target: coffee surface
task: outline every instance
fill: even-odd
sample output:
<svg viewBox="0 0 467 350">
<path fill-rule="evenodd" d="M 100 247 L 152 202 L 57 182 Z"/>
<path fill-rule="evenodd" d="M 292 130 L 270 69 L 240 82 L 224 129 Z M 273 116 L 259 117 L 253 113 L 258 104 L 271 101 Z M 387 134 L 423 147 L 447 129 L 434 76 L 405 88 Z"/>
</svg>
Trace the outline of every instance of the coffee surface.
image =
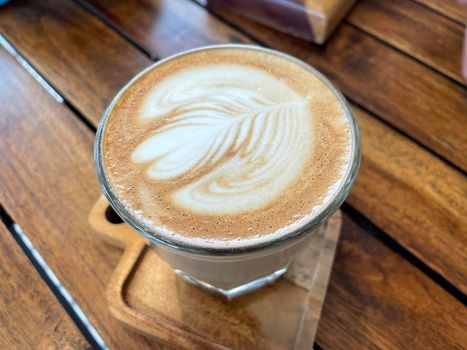
<svg viewBox="0 0 467 350">
<path fill-rule="evenodd" d="M 350 162 L 351 144 L 350 126 L 341 103 L 330 89 L 318 77 L 301 65 L 273 53 L 246 48 L 230 47 L 192 52 L 161 63 L 140 76 L 130 84 L 110 110 L 103 133 L 102 154 L 105 175 L 112 191 L 121 201 L 134 220 L 154 235 L 184 244 L 215 247 L 244 246 L 286 234 L 322 210 L 339 187 Z"/>
</svg>

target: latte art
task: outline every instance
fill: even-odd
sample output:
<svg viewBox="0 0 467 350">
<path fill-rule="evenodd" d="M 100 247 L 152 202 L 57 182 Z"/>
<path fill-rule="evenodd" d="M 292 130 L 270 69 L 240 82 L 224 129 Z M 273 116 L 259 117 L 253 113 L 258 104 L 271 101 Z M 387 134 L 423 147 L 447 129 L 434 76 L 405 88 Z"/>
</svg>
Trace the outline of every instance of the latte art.
<svg viewBox="0 0 467 350">
<path fill-rule="evenodd" d="M 140 120 L 164 119 L 163 124 L 136 148 L 132 155 L 132 162 L 148 164 L 146 175 L 153 180 L 171 180 L 182 176 L 187 184 L 172 194 L 172 202 L 183 208 L 207 214 L 228 214 L 244 212 L 262 207 L 278 197 L 282 192 L 302 171 L 311 149 L 312 126 L 308 99 L 301 96 L 285 84 L 257 69 L 234 65 L 213 65 L 208 67 L 189 70 L 170 77 L 145 97 L 140 113 Z"/>
<path fill-rule="evenodd" d="M 159 63 L 136 78 L 127 86 L 107 112 L 99 151 L 108 192 L 118 199 L 128 216 L 144 231 L 175 244 L 216 248 L 242 247 L 276 239 L 301 227 L 325 209 L 344 185 L 351 162 L 351 134 L 344 106 L 327 84 L 312 71 L 290 59 L 267 51 L 251 48 L 228 47 L 194 51 Z"/>
</svg>

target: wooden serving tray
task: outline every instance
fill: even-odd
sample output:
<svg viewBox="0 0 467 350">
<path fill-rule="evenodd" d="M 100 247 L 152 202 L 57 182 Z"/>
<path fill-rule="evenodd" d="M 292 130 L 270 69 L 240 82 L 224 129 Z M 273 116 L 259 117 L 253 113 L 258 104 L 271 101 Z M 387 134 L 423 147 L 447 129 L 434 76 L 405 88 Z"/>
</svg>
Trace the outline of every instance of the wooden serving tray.
<svg viewBox="0 0 467 350">
<path fill-rule="evenodd" d="M 135 330 L 154 337 L 159 341 L 178 349 L 311 349 L 313 344 L 332 266 L 341 225 L 341 215 L 339 210 L 315 236 L 310 244 L 291 266 L 285 276 L 273 284 L 233 300 L 229 301 L 200 289 L 181 280 L 166 263 L 157 256 L 146 244 L 145 240 L 117 217 L 103 196 L 95 205 L 89 217 L 90 224 L 104 241 L 124 249 L 124 253 L 112 276 L 106 291 L 106 298 L 110 311 L 121 322 Z"/>
</svg>

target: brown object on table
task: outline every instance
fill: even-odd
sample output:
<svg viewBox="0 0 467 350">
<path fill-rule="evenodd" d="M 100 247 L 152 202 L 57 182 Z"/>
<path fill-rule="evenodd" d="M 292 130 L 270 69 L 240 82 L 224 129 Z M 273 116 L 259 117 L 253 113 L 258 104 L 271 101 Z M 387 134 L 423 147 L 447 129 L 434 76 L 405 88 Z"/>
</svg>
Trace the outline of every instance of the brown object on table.
<svg viewBox="0 0 467 350">
<path fill-rule="evenodd" d="M 153 57 L 162 58 L 185 49 L 216 43 L 239 42 L 267 45 L 299 57 L 326 73 L 351 102 L 362 131 L 363 160 L 361 170 L 343 213 L 342 232 L 315 343 L 322 349 L 463 349 L 467 343 L 465 301 L 466 282 L 465 251 L 467 202 L 465 117 L 467 89 L 449 76 L 461 59 L 454 54 L 462 45 L 464 9 L 454 0 L 404 0 L 404 19 L 398 11 L 386 11 L 385 16 L 402 30 L 384 31 L 381 22 L 357 20 L 357 14 L 373 17 L 382 11 L 367 6 L 372 1 L 360 0 L 325 46 L 319 47 L 234 15 L 217 12 L 213 14 L 189 0 L 80 0 L 76 3 L 62 0 L 14 0 L 0 8 L 0 31 L 19 52 L 64 98 L 66 103 L 57 103 L 13 60 L 8 61 L 0 82 L 0 203 L 12 219 L 19 224 L 102 337 L 110 349 L 158 349 L 163 347 L 154 340 L 124 328 L 107 310 L 104 292 L 122 251 L 104 244 L 92 232 L 86 219 L 99 192 L 92 161 L 93 127 L 113 94 Z M 451 32 L 448 56 L 436 56 L 430 45 L 444 47 L 445 32 Z M 29 318 L 28 312 L 18 308 L 1 310 L 13 321 L 15 312 Z M 428 31 L 417 31 L 420 22 L 433 24 Z M 18 337 L 12 340 L 22 350 L 25 340 Z M 0 56 L 9 55 L 0 49 Z"/>
<path fill-rule="evenodd" d="M 207 0 L 207 7 L 212 9 L 223 8 L 228 11 L 232 11 L 290 35 L 307 40 L 312 41 L 318 44 L 323 44 L 335 29 L 348 10 L 351 8 L 356 0 L 243 0 Z"/>
<path fill-rule="evenodd" d="M 110 280 L 106 293 L 108 305 L 115 317 L 128 326 L 142 333 L 153 336 L 160 341 L 177 348 L 190 349 L 196 348 L 209 349 L 219 349 L 225 346 L 232 349 L 310 349 L 313 345 L 320 315 L 325 296 L 341 226 L 341 215 L 340 210 L 318 231 L 306 249 L 293 263 L 283 278 L 268 286 L 230 301 L 202 290 L 178 278 L 172 268 L 155 254 L 146 244 L 145 240 L 120 220 L 103 196 L 96 203 L 89 216 L 90 224 L 104 241 L 126 249 Z"/>
</svg>

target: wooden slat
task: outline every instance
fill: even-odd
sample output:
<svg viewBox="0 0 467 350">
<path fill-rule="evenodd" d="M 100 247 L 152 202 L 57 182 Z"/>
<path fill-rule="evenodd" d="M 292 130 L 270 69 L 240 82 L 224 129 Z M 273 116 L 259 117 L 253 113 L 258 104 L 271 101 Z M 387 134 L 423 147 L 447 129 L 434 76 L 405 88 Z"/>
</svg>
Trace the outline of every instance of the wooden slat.
<svg viewBox="0 0 467 350">
<path fill-rule="evenodd" d="M 309 62 L 333 78 L 348 96 L 410 135 L 467 171 L 467 159 L 462 155 L 467 153 L 467 141 L 462 132 L 467 126 L 465 115 L 467 108 L 467 95 L 466 90 L 415 61 L 400 54 L 348 25 L 343 25 L 326 47 L 313 46 L 299 39 L 295 39 L 235 15 L 228 11 L 219 11 L 221 15 L 254 35 L 266 44 L 287 52 Z M 207 28 L 201 23 L 193 21 L 192 29 L 193 37 L 203 37 Z M 163 9 L 166 3 L 189 2 L 185 0 L 168 0 L 155 3 L 152 18 Z M 148 8 L 139 7 L 137 3 L 129 1 L 127 5 L 133 7 L 133 15 L 139 9 L 139 16 L 150 16 Z M 135 21 L 141 28 L 138 32 L 149 32 L 151 28 L 143 22 Z M 172 37 L 156 35 L 154 40 L 163 41 L 170 41 Z M 171 35 L 185 30 L 181 27 L 172 31 Z M 144 42 L 142 38 L 135 36 L 132 40 Z M 104 0 L 92 0 L 95 5 Z M 120 15 L 122 22 L 126 17 L 124 13 Z M 163 53 L 154 53 L 164 58 Z M 191 18 L 188 14 L 186 20 Z"/>
<path fill-rule="evenodd" d="M 467 240 L 467 181 L 466 177 L 392 129 L 369 115 L 357 107 L 353 106 L 360 128 L 363 153 L 361 169 L 356 182 L 347 201 L 415 255 L 467 294 L 467 269 L 465 268 Z"/>
<path fill-rule="evenodd" d="M 122 329 L 108 313 L 103 298 L 103 290 L 118 257 L 118 253 L 94 238 L 86 220 L 89 211 L 98 192 L 92 161 L 93 135 L 65 108 L 54 101 L 11 61 L 3 59 L 9 65 L 1 71 L 6 89 L 0 90 L 10 103 L 0 105 L 0 115 L 10 116 L 0 120 L 0 200 L 15 220 L 24 228 L 39 251 L 75 298 L 111 348 L 130 349 L 157 347 L 155 343 Z M 356 227 L 346 215 L 342 234 L 346 243 L 341 250 L 342 259 L 347 259 L 346 247 L 351 246 L 356 252 L 349 261 L 338 263 L 339 273 L 351 276 L 356 285 L 362 284 L 362 290 L 354 289 L 355 295 L 330 295 L 332 303 L 328 312 L 342 317 L 334 327 L 344 327 L 338 336 L 345 343 L 354 343 L 362 341 L 370 346 L 376 346 L 379 340 L 372 337 L 375 332 L 385 338 L 392 339 L 392 314 L 381 314 L 381 306 L 386 302 L 395 314 L 407 315 L 417 311 L 419 305 L 434 305 L 433 314 L 422 314 L 426 318 L 423 324 L 412 324 L 404 319 L 399 320 L 401 326 L 397 339 L 389 340 L 393 346 L 402 341 L 410 341 L 415 330 L 423 343 L 436 343 L 437 339 L 446 340 L 450 344 L 460 343 L 463 338 L 461 318 L 446 318 L 443 325 L 438 322 L 439 314 L 462 308 L 461 304 L 415 268 L 407 269 L 408 263 L 391 251 L 385 248 L 361 227 Z M 370 331 L 364 334 L 353 332 L 353 311 L 365 309 L 365 325 Z M 384 276 L 399 288 L 396 294 L 386 293 L 380 276 Z M 348 287 L 338 278 L 333 278 L 333 288 L 341 289 Z M 381 257 L 394 261 L 389 267 L 382 261 L 380 265 L 374 265 Z M 324 334 L 328 330 L 322 329 L 319 334 L 323 342 L 334 334 Z M 334 323 L 332 319 L 325 322 L 331 328 Z M 430 293 L 421 292 L 426 288 L 424 282 L 429 287 Z M 406 296 L 417 295 L 416 302 Z M 407 276 L 414 281 L 410 284 L 406 283 Z M 367 294 L 379 290 L 370 298 Z M 380 277 L 374 278 L 372 273 Z"/>
<path fill-rule="evenodd" d="M 349 199 L 350 203 L 409 250 L 463 291 L 467 291 L 466 274 L 462 261 L 465 260 L 465 252 L 461 250 L 465 243 L 465 231 L 467 224 L 462 214 L 466 209 L 466 191 L 465 178 L 457 172 L 409 140 L 357 108 L 356 112 L 362 129 L 363 163 L 357 183 Z M 300 41 L 278 36 L 276 42 L 280 49 L 294 53 L 312 63 L 319 62 L 322 66 L 329 67 L 323 61 L 326 57 L 319 57 L 321 51 L 312 52 L 309 46 Z M 267 34 L 263 34 L 259 28 L 251 24 L 246 27 L 256 29 L 253 34 L 265 37 L 272 37 L 272 31 L 265 30 Z M 430 98 L 413 96 L 411 100 L 418 100 L 421 106 L 425 100 L 430 105 Z M 192 34 L 196 38 L 198 31 L 206 30 L 201 24 L 196 28 L 194 22 Z M 140 9 L 141 16 L 156 16 L 145 13 L 150 11 Z M 451 179 L 448 187 L 443 180 L 447 178 Z M 134 14 L 139 7 L 133 2 Z M 150 29 L 142 26 L 141 32 Z M 162 53 L 154 52 L 161 57 L 165 57 Z M 293 46 L 294 42 L 302 46 Z M 92 0 L 94 4 L 100 0 Z M 365 65 L 361 72 L 365 72 Z M 294 40 L 288 45 L 289 40 Z"/>
<path fill-rule="evenodd" d="M 1 48 L 0 53 L 0 95 L 4 102 L 0 104 L 0 200 L 5 209 L 25 231 L 36 248 L 83 310 L 111 349 L 150 349 L 159 348 L 157 344 L 125 330 L 109 313 L 104 298 L 104 289 L 119 258 L 119 252 L 108 249 L 99 239 L 94 239 L 87 220 L 88 214 L 99 194 L 99 190 L 93 166 L 92 150 L 94 134 L 64 106 L 59 104 Z"/>
<path fill-rule="evenodd" d="M 465 307 L 444 292 L 441 288 L 402 257 L 396 254 L 373 237 L 361 234 L 362 228 L 345 216 L 342 226 L 346 229 L 342 233 L 317 335 L 317 342 L 324 349 L 454 349 L 463 349 L 467 343 L 467 313 Z M 456 325 L 454 330 L 447 324 Z"/>
<path fill-rule="evenodd" d="M 66 113 L 60 109 L 60 113 L 48 113 L 47 118 L 38 117 L 36 113 L 22 113 L 22 119 L 16 122 L 14 127 L 0 129 L 11 136 L 0 140 L 0 151 L 10 160 L 14 154 L 10 167 L 14 170 L 0 168 L 1 184 L 8 183 L 17 195 L 5 190 L 8 207 L 18 221 L 35 234 L 33 238 L 50 264 L 61 270 L 60 277 L 67 280 L 67 285 L 72 293 L 76 293 L 80 302 L 93 321 L 100 317 L 107 317 L 102 308 L 102 286 L 96 286 L 93 281 L 98 280 L 105 281 L 109 274 L 109 265 L 116 262 L 117 256 L 90 237 L 90 231 L 84 221 L 97 191 L 91 163 L 91 136 Z M 371 307 L 390 302 L 390 313 L 380 314 L 369 311 L 365 314 L 368 331 L 364 336 L 359 329 L 359 341 L 366 345 L 375 347 L 377 343 L 373 341 L 373 333 L 383 334 L 393 346 L 401 341 L 413 339 L 413 330 L 422 337 L 424 343 L 435 342 L 438 335 L 433 329 L 432 316 L 425 322 L 412 325 L 403 322 L 396 339 L 392 339 L 391 327 L 394 315 L 399 311 L 402 316 L 410 313 L 404 302 L 406 295 L 411 295 L 411 290 L 423 290 L 418 281 L 427 281 L 423 273 L 415 269 L 410 270 L 415 282 L 407 285 L 403 275 L 394 272 L 407 270 L 404 260 L 394 253 L 385 249 L 395 262 L 391 269 L 382 268 L 380 273 L 401 288 L 396 295 L 377 294 L 373 297 Z M 356 236 L 362 240 L 355 240 L 355 250 L 369 252 L 362 255 L 361 265 L 368 261 L 370 265 L 365 267 L 361 274 L 354 270 L 355 263 L 344 264 L 357 285 L 363 279 L 362 284 L 375 290 L 381 289 L 380 280 L 368 278 L 366 271 L 371 270 L 374 262 L 378 262 L 381 245 L 362 229 L 358 228 Z M 354 294 L 351 303 L 344 298 L 335 298 L 329 313 L 338 315 L 345 320 L 340 322 L 344 330 L 340 337 L 349 343 L 354 343 L 354 328 L 351 322 L 353 309 L 370 309 L 366 295 Z M 461 305 L 440 288 L 434 288 L 430 294 L 416 293 L 421 298 L 411 301 L 411 305 L 434 305 L 434 312 L 444 314 L 444 305 L 437 300 L 446 301 L 448 311 L 455 307 L 462 309 Z M 445 327 L 440 328 L 453 343 L 464 340 L 460 321 L 448 319 Z M 29 152 L 27 158 L 34 162 L 26 164 L 17 154 L 17 149 Z M 53 159 L 42 157 L 50 149 L 56 150 Z M 73 251 L 65 251 L 62 255 L 59 247 L 73 245 Z M 27 146 L 18 145 L 19 140 L 27 140 Z M 382 327 L 377 329 L 369 327 L 374 322 Z M 121 336 L 122 330 L 115 330 L 115 336 Z M 65 222 L 55 222 L 60 217 L 66 218 Z M 339 288 L 339 279 L 334 279 L 335 285 Z M 105 334 L 108 341 L 109 332 L 99 330 Z M 93 295 L 96 300 L 89 300 L 89 295 Z M 369 245 L 365 248 L 360 245 L 365 242 Z M 347 237 L 347 227 L 342 234 Z M 37 119 L 45 122 L 37 125 Z M 90 287 L 98 292 L 87 291 Z M 113 323 L 106 319 L 110 328 Z M 135 349 L 139 343 L 129 347 Z M 91 36 L 87 40 L 97 40 Z M 62 234 L 64 226 L 67 234 Z M 327 324 L 334 324 L 331 319 Z M 430 285 L 436 285 L 428 280 Z"/>
<path fill-rule="evenodd" d="M 467 5 L 462 5 L 459 0 L 413 0 L 425 5 L 429 8 L 446 16 L 461 23 L 465 23 L 467 19 Z"/>
<path fill-rule="evenodd" d="M 361 0 L 347 18 L 349 22 L 395 47 L 416 58 L 428 65 L 465 85 L 465 82 L 461 74 L 461 61 L 464 36 L 464 26 L 436 13 L 422 5 L 410 0 Z"/>
<path fill-rule="evenodd" d="M 104 24 L 77 5 L 67 1 L 20 1 L 10 2 L 0 9 L 0 31 L 12 42 L 18 45 L 18 49 L 29 59 L 30 63 L 50 79 L 58 90 L 82 113 L 97 124 L 105 107 L 122 86 L 135 74 L 152 62 Z M 88 40 L 91 36 L 95 40 Z"/>
<path fill-rule="evenodd" d="M 467 90 L 430 69 L 390 48 L 347 24 L 342 24 L 334 34 L 325 47 L 318 47 L 270 29 L 227 11 L 216 11 L 221 15 L 250 33 L 271 47 L 287 52 L 311 64 L 329 76 L 343 91 L 346 95 L 372 112 L 392 124 L 418 141 L 463 169 L 467 171 L 467 139 L 464 132 L 467 127 L 465 112 L 467 108 Z"/>
<path fill-rule="evenodd" d="M 391 129 L 376 121 L 358 109 L 357 114 L 363 132 L 364 159 L 358 181 L 349 199 L 350 203 L 390 234 L 405 247 L 463 291 L 467 291 L 465 273 L 462 262 L 466 254 L 460 250 L 464 243 L 462 239 L 466 224 L 461 215 L 466 205 L 462 198 L 465 193 L 464 179 L 455 171 L 444 164 L 413 143 L 400 136 Z M 79 85 L 73 81 L 84 77 L 63 72 L 59 79 L 48 71 L 47 62 L 40 57 L 28 56 L 41 64 L 46 70 L 42 73 L 55 85 L 59 87 L 68 82 L 73 86 Z M 81 54 L 89 59 L 89 64 L 109 71 L 113 68 L 105 66 L 107 48 L 102 47 L 103 55 L 83 50 Z M 55 18 L 57 22 L 68 22 L 60 17 L 71 18 L 80 15 L 85 23 L 90 22 L 77 6 L 65 5 L 65 13 Z M 117 51 L 127 51 L 133 49 L 125 42 L 111 43 Z M 92 94 L 98 88 L 76 91 L 86 101 L 90 99 L 85 95 Z M 96 46 L 97 37 L 89 34 L 86 38 L 90 47 Z M 311 55 L 307 45 L 302 51 L 298 47 L 295 52 L 300 56 Z M 282 47 L 290 49 L 287 38 L 276 42 Z M 29 15 L 29 22 L 40 22 L 42 16 Z M 29 46 L 19 40 L 14 42 L 22 51 Z M 9 19 L 10 28 L 20 30 L 20 25 Z M 398 150 L 412 156 L 404 158 L 391 150 Z M 56 32 L 48 32 L 49 41 L 55 41 Z M 65 31 L 76 31 L 75 26 L 62 28 L 62 36 Z M 49 3 L 58 9 L 63 3 L 57 1 Z M 444 184 L 444 178 L 452 178 L 450 187 Z M 132 69 L 128 68 L 128 72 L 122 71 L 118 74 L 130 76 Z M 102 80 L 100 84 L 114 84 L 110 81 Z M 435 179 L 432 174 L 443 174 Z M 73 70 L 73 64 L 71 60 L 69 70 Z M 196 38 L 197 32 L 193 30 L 192 35 Z M 28 51 L 29 55 L 34 55 L 34 51 Z M 104 72 L 106 76 L 111 76 L 110 72 Z M 18 12 L 26 13 L 21 7 Z M 411 164 L 421 164 L 417 168 Z M 28 10 L 33 14 L 39 11 Z M 51 54 L 42 55 L 48 58 Z M 37 27 L 36 23 L 29 26 Z M 410 192 L 411 200 L 407 199 Z"/>
<path fill-rule="evenodd" d="M 123 33 L 128 36 L 147 51 L 154 57 L 165 57 L 181 51 L 211 44 L 226 43 L 242 43 L 250 41 L 244 35 L 225 25 L 219 20 L 208 13 L 200 6 L 190 1 L 169 0 L 159 1 L 146 0 L 132 1 L 94 0 L 78 0 L 83 4 L 88 5 L 92 11 L 96 11 L 110 23 Z"/>
<path fill-rule="evenodd" d="M 351 204 L 388 233 L 406 248 L 464 292 L 467 292 L 466 271 L 462 262 L 466 259 L 465 245 L 467 222 L 464 214 L 467 207 L 467 183 L 464 176 L 417 145 L 354 106 L 362 132 L 363 162 L 358 179 L 349 199 Z M 350 86 L 350 94 L 355 90 L 354 83 L 348 75 L 338 76 L 333 64 L 342 66 L 343 46 L 349 48 L 349 44 L 339 43 L 320 50 L 243 19 L 224 13 L 230 19 L 277 48 L 290 53 L 330 73 L 338 83 Z M 430 97 L 428 91 L 419 91 L 412 87 L 413 95 L 410 101 L 400 102 L 408 104 L 416 109 L 424 109 L 432 103 L 436 88 L 434 85 Z M 366 73 L 371 68 L 359 63 L 358 56 L 365 60 L 365 49 L 359 51 L 347 64 L 359 70 L 363 77 L 369 77 Z M 401 77 L 392 89 L 413 85 L 413 77 Z M 467 128 L 465 116 L 459 107 L 457 113 L 459 126 L 463 131 Z M 345 38 L 353 29 L 347 26 L 334 36 L 334 42 L 340 41 L 340 34 Z M 459 87 L 459 95 L 455 98 L 459 106 L 466 104 L 465 90 Z M 444 107 L 431 105 L 431 115 L 445 113 Z M 377 98 L 384 98 L 374 93 L 369 103 L 384 108 Z M 367 87 L 362 93 L 372 94 L 372 87 Z M 452 98 L 451 91 L 445 90 L 443 94 Z M 452 115 L 447 114 L 444 118 L 447 122 Z M 356 43 L 370 40 L 359 38 Z M 391 52 L 395 59 L 404 59 L 397 56 Z M 425 115 L 419 115 L 420 123 Z M 433 79 L 442 79 L 434 74 Z M 452 123 L 445 128 L 454 128 Z M 424 70 L 424 68 L 416 65 L 417 69 Z M 378 48 L 388 51 L 385 47 Z"/>
<path fill-rule="evenodd" d="M 0 349 L 17 349 L 90 349 L 90 346 L 46 285 L 18 245 L 13 239 L 5 226 L 0 221 L 0 277 L 1 281 L 0 296 Z M 0 57 L 0 73 L 4 65 Z M 0 80 L 0 85 L 5 84 Z"/>
<path fill-rule="evenodd" d="M 296 47 L 298 52 L 305 52 L 301 58 L 307 59 L 330 75 L 341 85 L 349 96 L 385 118 L 445 156 L 463 168 L 467 168 L 467 160 L 461 155 L 466 153 L 467 143 L 462 134 L 464 127 L 463 112 L 467 107 L 465 90 L 457 86 L 450 86 L 449 82 L 417 64 L 398 55 L 387 48 L 381 48 L 389 53 L 375 54 L 381 46 L 365 36 L 365 45 L 357 45 L 346 52 L 345 40 L 361 41 L 362 34 L 347 27 L 348 36 L 332 47 L 326 50 L 314 48 L 298 40 L 285 41 L 285 37 L 273 31 L 262 30 L 269 39 L 270 43 L 274 43 L 276 35 L 279 42 L 289 42 L 288 49 Z M 124 45 L 119 41 L 113 43 L 111 31 L 102 29 L 99 33 L 105 40 L 83 40 L 86 45 L 66 40 L 65 31 L 48 31 L 38 20 L 49 8 L 51 14 L 47 15 L 48 21 L 70 24 L 69 30 L 84 37 L 92 36 L 92 28 L 101 28 L 92 16 L 84 16 L 81 10 L 71 4 L 54 1 L 28 7 L 18 1 L 6 6 L 0 14 L 0 25 L 8 36 L 28 57 L 38 68 L 52 80 L 61 91 L 76 104 L 78 99 L 95 100 L 98 108 L 84 105 L 79 108 L 96 123 L 105 105 L 126 76 L 124 66 L 130 65 L 131 74 L 150 63 L 146 61 L 134 67 L 131 60 L 124 56 L 121 63 L 114 65 L 108 63 L 109 52 L 115 52 L 119 44 Z M 63 38 L 61 44 L 70 46 L 71 52 L 79 52 L 79 57 L 71 59 L 65 70 L 56 71 L 55 64 L 50 63 L 57 55 L 48 38 L 53 38 L 54 42 Z M 93 82 L 98 85 L 115 84 L 110 87 L 93 87 L 105 91 L 82 96 L 90 89 L 85 86 L 90 84 L 87 76 L 96 76 L 95 72 L 99 73 Z M 192 37 L 206 37 L 203 22 L 193 22 Z M 79 58 L 86 62 L 84 74 L 74 74 L 73 64 L 82 65 Z M 148 10 L 128 1 L 133 9 L 140 9 L 141 17 L 147 16 Z M 171 37 L 155 36 L 156 42 L 171 42 Z M 34 39 L 48 45 L 41 46 L 40 55 L 35 49 Z M 103 63 L 95 59 L 97 52 L 102 52 L 106 58 Z M 137 61 L 145 59 L 132 48 L 125 45 L 129 49 L 122 52 L 132 52 L 139 57 Z M 178 46 L 179 50 L 192 47 L 191 41 L 187 41 L 184 46 Z M 73 86 L 67 80 L 67 75 L 74 75 Z M 150 27 L 143 27 L 139 32 L 150 31 Z M 117 84 L 110 78 L 116 74 Z M 349 64 L 343 60 L 348 55 Z M 394 58 L 390 63 L 385 57 Z M 371 58 L 364 53 L 372 52 Z M 69 16 L 75 11 L 78 16 Z M 171 0 L 173 4 L 182 0 Z M 178 31 L 174 30 L 172 34 L 176 36 Z M 396 84 L 394 77 L 399 77 Z M 147 22 L 132 21 L 143 24 Z M 64 19 L 59 22 L 60 15 Z M 368 45 L 368 40 L 374 47 Z M 183 26 L 179 31 L 183 32 Z M 213 42 L 209 40 L 205 44 Z"/>
</svg>

